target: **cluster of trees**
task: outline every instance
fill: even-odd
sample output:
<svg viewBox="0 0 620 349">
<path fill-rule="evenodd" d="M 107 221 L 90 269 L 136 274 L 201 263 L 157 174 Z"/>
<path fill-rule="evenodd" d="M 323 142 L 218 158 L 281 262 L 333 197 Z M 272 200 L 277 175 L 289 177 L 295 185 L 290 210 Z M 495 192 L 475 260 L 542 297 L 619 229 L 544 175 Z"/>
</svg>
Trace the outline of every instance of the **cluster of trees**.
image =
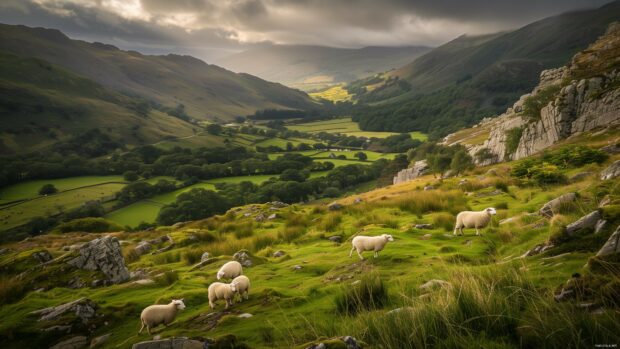
<svg viewBox="0 0 620 349">
<path fill-rule="evenodd" d="M 390 136 L 384 139 L 377 140 L 376 142 L 384 151 L 389 152 L 404 153 L 411 149 L 416 148 L 422 144 L 421 140 L 412 139 L 410 134 L 406 133 Z"/>
</svg>

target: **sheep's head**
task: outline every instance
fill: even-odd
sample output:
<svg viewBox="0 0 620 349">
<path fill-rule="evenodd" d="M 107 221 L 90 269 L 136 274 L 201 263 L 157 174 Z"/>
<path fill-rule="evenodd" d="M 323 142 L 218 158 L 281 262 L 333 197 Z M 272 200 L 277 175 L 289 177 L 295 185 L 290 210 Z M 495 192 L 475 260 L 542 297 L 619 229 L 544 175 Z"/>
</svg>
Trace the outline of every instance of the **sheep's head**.
<svg viewBox="0 0 620 349">
<path fill-rule="evenodd" d="M 172 302 L 176 307 L 178 310 L 182 310 L 185 309 L 184 299 L 177 300 L 173 299 Z"/>
<path fill-rule="evenodd" d="M 218 271 L 217 276 L 217 280 L 221 280 L 222 278 L 225 274 L 225 272 L 223 271 Z"/>
<path fill-rule="evenodd" d="M 495 208 L 489 207 L 491 208 L 486 208 L 485 211 L 490 215 L 496 215 L 497 213 Z"/>
<path fill-rule="evenodd" d="M 234 283 L 230 283 L 230 285 L 231 291 L 236 292 L 237 292 L 237 285 L 233 282 Z"/>
<path fill-rule="evenodd" d="M 392 235 L 388 234 L 383 234 L 383 236 L 386 240 L 391 242 L 395 240 L 394 239 Z"/>
</svg>

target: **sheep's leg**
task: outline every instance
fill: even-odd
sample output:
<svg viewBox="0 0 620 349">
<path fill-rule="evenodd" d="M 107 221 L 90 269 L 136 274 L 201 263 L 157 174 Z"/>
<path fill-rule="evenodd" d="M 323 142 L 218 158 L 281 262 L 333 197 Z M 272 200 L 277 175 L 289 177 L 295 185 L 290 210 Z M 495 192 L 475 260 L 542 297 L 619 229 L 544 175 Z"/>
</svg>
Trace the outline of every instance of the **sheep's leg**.
<svg viewBox="0 0 620 349">
<path fill-rule="evenodd" d="M 455 226 L 453 234 L 454 235 L 456 236 L 457 234 L 457 229 Z"/>
<path fill-rule="evenodd" d="M 142 325 L 139 331 L 139 334 L 141 334 L 144 329 L 145 325 L 143 321 L 142 324 Z"/>
<path fill-rule="evenodd" d="M 230 300 L 226 300 L 225 310 L 226 309 L 228 309 L 231 304 L 230 305 Z"/>
<path fill-rule="evenodd" d="M 245 294 L 245 299 L 248 300 L 249 298 L 249 291 L 246 291 Z"/>
<path fill-rule="evenodd" d="M 352 256 L 352 254 L 355 249 L 355 247 L 351 247 L 353 248 L 350 250 L 349 258 L 353 257 Z"/>
<path fill-rule="evenodd" d="M 211 301 L 209 301 L 209 305 L 211 309 L 214 309 L 215 308 L 215 304 Z"/>
<path fill-rule="evenodd" d="M 357 250 L 357 253 L 358 255 L 361 260 L 364 260 L 364 258 L 361 254 L 359 250 Z"/>
<path fill-rule="evenodd" d="M 476 236 L 480 236 L 480 233 L 478 227 L 474 228 L 476 229 Z"/>
<path fill-rule="evenodd" d="M 149 335 L 153 334 L 151 333 L 151 329 L 149 325 L 147 323 L 147 327 L 146 325 L 147 329 L 147 331 Z"/>
<path fill-rule="evenodd" d="M 374 251 L 374 258 L 377 258 L 378 256 L 378 252 L 376 251 Z"/>
</svg>

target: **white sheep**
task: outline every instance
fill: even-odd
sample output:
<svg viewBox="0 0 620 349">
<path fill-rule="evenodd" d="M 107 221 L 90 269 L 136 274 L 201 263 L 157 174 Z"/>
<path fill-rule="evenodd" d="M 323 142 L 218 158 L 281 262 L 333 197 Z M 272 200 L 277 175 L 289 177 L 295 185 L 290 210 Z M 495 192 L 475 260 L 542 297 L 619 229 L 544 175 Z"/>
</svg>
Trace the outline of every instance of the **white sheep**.
<svg viewBox="0 0 620 349">
<path fill-rule="evenodd" d="M 217 278 L 218 280 L 225 279 L 232 279 L 240 275 L 242 275 L 242 266 L 239 262 L 235 261 L 231 261 L 226 263 L 221 267 L 217 273 Z"/>
<path fill-rule="evenodd" d="M 208 288 L 209 305 L 213 310 L 215 307 L 215 302 L 218 300 L 223 299 L 227 302 L 225 308 L 228 309 L 229 305 L 232 305 L 236 291 L 236 285 L 232 283 L 228 284 L 219 282 L 213 282 Z"/>
<path fill-rule="evenodd" d="M 458 214 L 456 218 L 456 222 L 454 231 L 454 235 L 457 235 L 457 230 L 459 230 L 461 235 L 463 235 L 463 228 L 476 228 L 476 235 L 480 235 L 479 228 L 484 228 L 488 225 L 491 220 L 492 216 L 497 213 L 495 208 L 487 208 L 481 211 L 463 211 Z"/>
<path fill-rule="evenodd" d="M 178 311 L 186 308 L 182 298 L 179 300 L 172 300 L 169 304 L 163 305 L 152 305 L 145 308 L 142 312 L 140 317 L 142 325 L 141 329 L 139 331 L 139 335 L 143 330 L 146 326 L 148 334 L 151 334 L 151 328 L 157 327 L 158 325 L 162 324 L 166 326 L 174 321 Z"/>
<path fill-rule="evenodd" d="M 244 299 L 243 298 L 244 293 L 245 295 L 245 300 L 249 299 L 249 296 L 250 282 L 249 278 L 243 275 L 241 275 L 237 277 L 230 283 L 235 284 L 236 290 L 236 291 L 240 296 L 240 300 Z"/>
<path fill-rule="evenodd" d="M 356 236 L 352 241 L 352 248 L 350 252 L 349 257 L 351 257 L 354 250 L 356 250 L 358 255 L 362 261 L 364 260 L 363 255 L 362 257 L 361 252 L 368 251 L 374 251 L 374 258 L 378 258 L 378 252 L 384 248 L 388 241 L 394 241 L 392 235 L 387 234 L 383 234 L 379 236 Z"/>
</svg>

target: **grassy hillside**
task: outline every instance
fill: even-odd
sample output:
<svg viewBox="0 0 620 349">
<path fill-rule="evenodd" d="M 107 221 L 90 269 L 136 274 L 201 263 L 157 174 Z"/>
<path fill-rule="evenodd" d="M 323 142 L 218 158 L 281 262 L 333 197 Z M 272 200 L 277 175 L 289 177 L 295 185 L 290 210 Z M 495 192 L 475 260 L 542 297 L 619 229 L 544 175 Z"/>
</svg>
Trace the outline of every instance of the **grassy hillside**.
<svg viewBox="0 0 620 349">
<path fill-rule="evenodd" d="M 6 25 L 0 25 L 0 50 L 24 56 L 31 56 L 45 60 L 93 80 L 111 89 L 140 96 L 173 108 L 182 103 L 188 114 L 197 119 L 212 119 L 216 118 L 229 119 L 239 115 L 248 115 L 259 109 L 273 108 L 288 109 L 301 109 L 313 107 L 314 103 L 306 94 L 275 83 L 271 83 L 247 74 L 237 74 L 189 56 L 170 55 L 164 56 L 149 56 L 130 51 L 122 51 L 113 46 L 99 43 L 89 43 L 70 39 L 58 30 Z"/>
<path fill-rule="evenodd" d="M 331 133 L 338 133 L 350 136 L 373 138 L 385 138 L 393 135 L 400 134 L 397 132 L 382 132 L 362 131 L 357 123 L 351 120 L 351 118 L 339 118 L 334 119 L 303 123 L 298 123 L 286 125 L 287 128 L 292 130 L 310 133 L 318 133 L 322 132 Z M 418 131 L 412 131 L 414 132 L 409 132 L 412 138 L 422 141 L 427 140 L 427 136 L 423 133 Z"/>
<path fill-rule="evenodd" d="M 330 212 L 322 203 L 273 208 L 270 204 L 240 207 L 218 217 L 140 232 L 117 232 L 130 271 L 143 270 L 152 282 L 130 282 L 118 285 L 70 289 L 66 286 L 77 278 L 88 285 L 99 273 L 65 269 L 62 259 L 41 269 L 30 255 L 45 248 L 55 257 L 67 254 L 63 247 L 95 239 L 99 234 L 46 235 L 1 246 L 8 249 L 0 257 L 2 271 L 0 343 L 7 348 L 48 345 L 73 336 L 41 329 L 72 320 L 38 321 L 30 312 L 85 297 L 97 303 L 99 316 L 88 338 L 109 334 L 105 348 L 124 347 L 153 337 L 146 334 L 137 335 L 139 314 L 146 305 L 169 302 L 170 298 L 184 298 L 187 307 L 172 325 L 155 331 L 161 338 L 198 336 L 221 339 L 231 334 L 252 348 L 305 348 L 320 341 L 338 348 L 339 336 L 352 335 L 366 348 L 473 347 L 519 348 L 544 346 L 550 348 L 591 347 L 598 343 L 618 343 L 620 294 L 617 255 L 606 259 L 592 257 L 620 223 L 618 212 L 618 180 L 601 181 L 596 174 L 618 158 L 616 154 L 601 164 L 589 164 L 560 171 L 567 177 L 587 170 L 592 174 L 563 184 L 537 185 L 519 180 L 510 173 L 518 163 L 506 163 L 475 170 L 461 177 L 441 180 L 427 176 L 402 184 L 340 199 L 343 209 Z M 250 298 L 225 310 L 221 303 L 213 310 L 209 309 L 206 289 L 220 266 L 243 248 L 252 256 L 253 265 L 243 269 L 252 282 Z M 479 237 L 469 228 L 462 237 L 451 235 L 456 212 L 467 209 L 479 210 L 490 206 L 498 208 L 498 214 Z M 368 251 L 364 261 L 348 256 L 351 238 L 357 234 L 371 235 L 390 234 L 396 238 L 374 259 Z M 571 237 L 563 233 L 565 225 L 598 208 L 608 223 L 600 233 L 585 230 Z M 545 202 L 569 191 L 580 195 L 575 205 L 566 205 L 550 220 L 535 213 Z M 175 241 L 173 248 L 163 253 L 138 256 L 133 249 L 141 241 L 156 238 L 167 234 Z M 599 147 L 618 137 L 618 130 L 575 137 L 569 142 Z M 527 251 L 546 241 L 555 241 L 555 247 L 532 257 L 520 257 Z M 553 299 L 563 286 L 579 292 L 577 298 L 558 302 Z M 214 258 L 202 268 L 192 268 L 206 251 Z M 276 213 L 276 219 L 257 222 L 255 215 Z M 335 235 L 342 236 L 342 245 L 326 239 Z M 610 205 L 597 208 L 605 196 L 610 197 Z M 422 222 L 434 225 L 429 229 L 414 228 Z M 424 191 L 426 185 L 434 185 L 436 190 Z M 281 249 L 283 257 L 272 256 Z M 28 276 L 16 276 L 26 270 Z"/>
<path fill-rule="evenodd" d="M 0 153 L 9 154 L 19 152 L 23 153 L 48 146 L 60 140 L 97 128 L 110 135 L 117 141 L 123 144 L 132 145 L 151 143 L 167 138 L 184 137 L 192 134 L 194 126 L 182 120 L 156 110 L 139 111 L 137 106 L 141 101 L 115 93 L 97 83 L 43 60 L 18 56 L 0 52 L 0 141 Z"/>
<path fill-rule="evenodd" d="M 357 49 L 350 49 L 315 46 L 287 45 L 273 45 L 247 50 L 221 59 L 215 63 L 227 68 L 239 72 L 245 72 L 271 81 L 275 81 L 304 90 L 310 90 L 357 79 L 392 69 L 399 68 L 430 49 L 422 46 L 408 47 L 368 47 Z"/>
<path fill-rule="evenodd" d="M 484 117 L 498 114 L 511 105 L 521 95 L 530 91 L 537 83 L 540 72 L 545 69 L 565 65 L 575 53 L 584 49 L 604 33 L 608 24 L 620 18 L 620 2 L 616 1 L 594 10 L 587 10 L 568 13 L 538 21 L 514 31 L 478 37 L 462 36 L 425 54 L 404 67 L 380 76 L 378 85 L 377 78 L 364 80 L 350 84 L 349 90 L 357 94 L 357 99 L 372 106 L 359 111 L 355 118 L 362 129 L 374 131 L 418 130 L 432 134 L 435 138 L 477 122 Z"/>
</svg>

